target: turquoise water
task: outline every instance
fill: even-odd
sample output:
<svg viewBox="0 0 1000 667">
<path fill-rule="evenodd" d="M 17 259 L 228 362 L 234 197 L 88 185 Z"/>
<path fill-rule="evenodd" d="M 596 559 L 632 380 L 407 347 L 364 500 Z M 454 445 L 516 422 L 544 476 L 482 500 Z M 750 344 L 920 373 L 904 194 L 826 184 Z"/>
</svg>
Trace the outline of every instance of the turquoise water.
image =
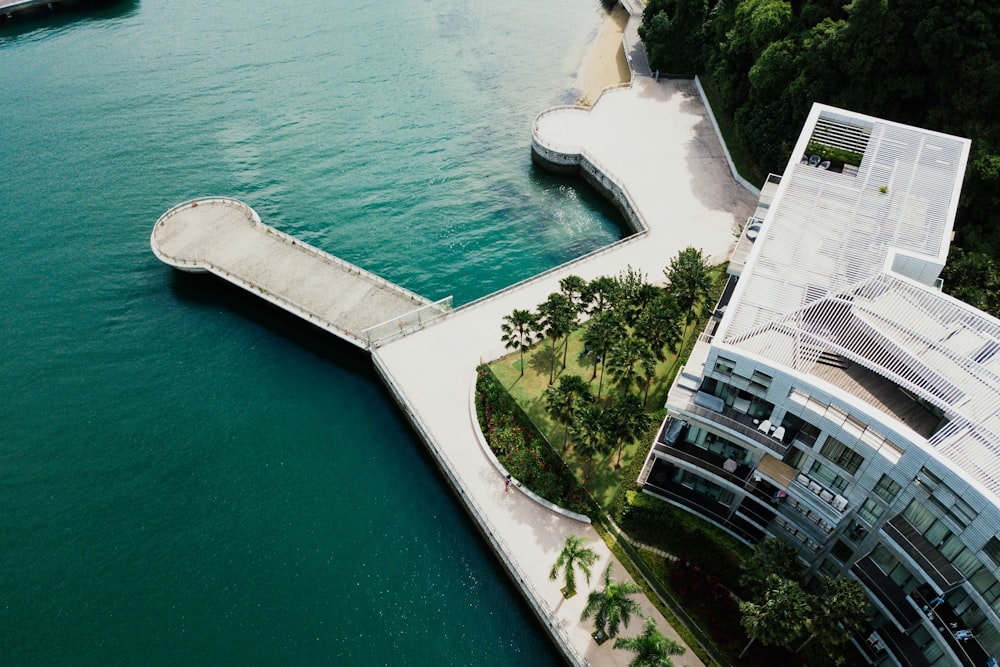
<svg viewBox="0 0 1000 667">
<path fill-rule="evenodd" d="M 195 196 L 221 193 L 253 205 L 267 222 L 427 296 L 466 302 L 619 238 L 615 215 L 577 182 L 551 178 L 530 166 L 530 120 L 547 106 L 572 101 L 574 73 L 602 18 L 598 0 L 337 3 L 132 0 L 92 15 L 69 15 L 0 29 L 0 292 L 2 296 L 0 385 L 0 664 L 349 664 L 548 665 L 559 660 L 372 371 L 367 357 L 209 278 L 179 275 L 156 261 L 147 245 L 153 222 L 169 206 Z"/>
</svg>

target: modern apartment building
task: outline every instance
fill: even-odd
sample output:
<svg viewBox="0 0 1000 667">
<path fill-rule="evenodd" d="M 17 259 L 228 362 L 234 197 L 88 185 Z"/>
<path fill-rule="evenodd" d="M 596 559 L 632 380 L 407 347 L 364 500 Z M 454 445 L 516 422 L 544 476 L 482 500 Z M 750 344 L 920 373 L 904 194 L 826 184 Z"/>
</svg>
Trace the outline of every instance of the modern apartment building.
<svg viewBox="0 0 1000 667">
<path fill-rule="evenodd" d="M 644 491 L 699 515 L 750 544 L 771 535 L 798 545 L 809 576 L 846 574 L 857 578 L 869 593 L 875 613 L 872 630 L 858 644 L 875 665 L 988 667 L 1000 653 L 1000 321 L 940 292 L 939 274 L 945 264 L 970 141 L 817 104 L 811 111 L 784 174 L 767 180 L 756 215 L 748 221 L 730 262 L 730 282 L 712 320 L 669 392 L 667 416 L 638 480 Z"/>
</svg>

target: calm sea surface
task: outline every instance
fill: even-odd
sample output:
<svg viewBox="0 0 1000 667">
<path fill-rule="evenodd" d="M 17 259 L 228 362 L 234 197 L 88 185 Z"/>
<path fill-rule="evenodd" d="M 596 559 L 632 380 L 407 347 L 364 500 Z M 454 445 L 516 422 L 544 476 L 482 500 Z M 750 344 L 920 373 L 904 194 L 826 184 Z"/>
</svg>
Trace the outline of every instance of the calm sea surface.
<svg viewBox="0 0 1000 667">
<path fill-rule="evenodd" d="M 530 121 L 547 106 L 573 101 L 574 74 L 603 17 L 597 0 L 389 0 L 362 2 L 131 0 L 92 15 L 66 16 L 0 30 L 0 664 L 168 664 L 549 665 L 559 660 L 377 379 L 366 356 L 209 278 L 178 275 L 154 259 L 148 243 L 153 223 L 169 206 L 195 196 L 219 194 L 244 199 L 270 224 L 433 299 L 451 295 L 462 304 L 617 239 L 616 215 L 575 182 L 552 178 L 532 168 L 529 157 Z"/>
</svg>

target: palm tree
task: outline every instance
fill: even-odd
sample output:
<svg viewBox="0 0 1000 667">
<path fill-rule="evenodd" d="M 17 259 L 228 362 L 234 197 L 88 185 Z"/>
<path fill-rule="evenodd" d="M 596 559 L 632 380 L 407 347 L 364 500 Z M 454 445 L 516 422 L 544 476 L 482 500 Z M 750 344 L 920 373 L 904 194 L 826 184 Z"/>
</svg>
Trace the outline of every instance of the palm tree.
<svg viewBox="0 0 1000 667">
<path fill-rule="evenodd" d="M 615 468 L 620 467 L 621 454 L 624 443 L 633 441 L 649 430 L 652 425 L 653 419 L 646 411 L 636 396 L 629 394 L 624 394 L 618 396 L 608 412 L 607 418 L 607 433 L 618 446 L 618 456 Z"/>
<path fill-rule="evenodd" d="M 629 326 L 634 326 L 646 306 L 660 291 L 647 282 L 644 274 L 629 265 L 616 279 L 616 288 L 615 301 L 613 306 L 622 316 Z"/>
<path fill-rule="evenodd" d="M 593 616 L 596 630 L 595 638 L 613 638 L 617 636 L 621 624 L 628 625 L 633 614 L 641 614 L 639 603 L 629 597 L 641 591 L 637 584 L 631 581 L 617 582 L 611 579 L 612 567 L 609 563 L 604 575 L 604 588 L 599 591 L 593 591 L 589 594 L 587 603 L 581 615 L 581 622 Z"/>
<path fill-rule="evenodd" d="M 628 393 L 636 382 L 638 378 L 637 366 L 652 354 L 647 345 L 634 336 L 627 336 L 617 342 L 609 352 L 609 370 L 620 390 L 624 393 Z"/>
<path fill-rule="evenodd" d="M 614 647 L 628 650 L 637 654 L 635 658 L 629 663 L 630 667 L 674 667 L 669 656 L 679 656 L 686 652 L 686 648 L 672 639 L 661 634 L 657 629 L 655 619 L 647 617 L 644 622 L 642 634 L 636 637 L 616 639 Z"/>
<path fill-rule="evenodd" d="M 574 451 L 585 459 L 584 484 L 589 480 L 594 456 L 598 454 L 605 454 L 609 452 L 609 444 L 606 416 L 604 411 L 596 405 L 588 405 L 581 408 L 578 412 L 575 420 L 570 427 L 570 434 L 573 439 Z"/>
<path fill-rule="evenodd" d="M 686 310 L 685 322 L 689 322 L 695 307 L 707 294 L 711 287 L 713 282 L 707 258 L 703 255 L 701 250 L 690 247 L 678 252 L 678 254 L 663 272 L 669 283 L 667 290 L 674 298 L 679 306 Z"/>
<path fill-rule="evenodd" d="M 570 275 L 563 278 L 559 281 L 560 289 L 561 293 L 569 299 L 578 313 L 585 313 L 585 301 L 587 298 L 587 282 L 581 277 L 574 275 Z"/>
<path fill-rule="evenodd" d="M 551 355 L 549 385 L 553 383 L 556 341 L 561 337 L 567 336 L 571 332 L 576 320 L 576 312 L 570 300 L 564 295 L 560 293 L 551 293 L 547 300 L 538 306 L 540 317 L 540 324 L 546 337 L 551 341 L 550 349 Z"/>
<path fill-rule="evenodd" d="M 648 306 L 640 317 L 635 327 L 635 335 L 647 343 L 656 356 L 657 360 L 661 361 L 665 359 L 664 348 L 668 348 L 675 352 L 682 339 L 683 329 L 679 322 L 680 316 L 679 309 L 673 297 L 668 294 L 660 293 Z"/>
<path fill-rule="evenodd" d="M 505 343 L 505 349 L 520 350 L 520 357 L 521 377 L 524 373 L 524 351 L 532 346 L 535 342 L 534 337 L 538 327 L 538 317 L 529 311 L 515 309 L 511 314 L 504 317 L 504 321 L 501 327 L 503 334 L 500 339 Z"/>
<path fill-rule="evenodd" d="M 586 287 L 583 295 L 583 299 L 589 306 L 587 313 L 592 316 L 606 312 L 613 307 L 618 300 L 619 287 L 617 282 L 614 278 L 607 276 L 601 276 L 589 282 Z"/>
<path fill-rule="evenodd" d="M 767 580 L 765 592 L 762 602 L 758 603 L 748 601 L 740 602 L 741 622 L 750 639 L 737 659 L 741 659 L 754 641 L 759 640 L 766 645 L 786 645 L 804 635 L 811 622 L 813 605 L 811 596 L 795 581 L 783 579 L 776 575 L 770 575 Z"/>
<path fill-rule="evenodd" d="M 597 366 L 599 361 L 602 365 L 602 374 L 598 389 L 597 397 L 598 401 L 601 397 L 603 382 L 603 370 L 608 354 L 609 349 L 624 335 L 624 324 L 620 317 L 612 311 L 606 311 L 596 315 L 589 320 L 583 334 L 583 341 L 594 361 L 592 380 L 597 377 Z"/>
<path fill-rule="evenodd" d="M 590 581 L 591 568 L 597 559 L 597 554 L 584 544 L 584 538 L 577 536 L 571 535 L 566 538 L 564 546 L 552 567 L 549 574 L 549 579 L 555 581 L 559 575 L 561 569 L 564 573 L 564 585 L 563 594 L 566 599 L 576 594 L 575 570 L 578 566 L 584 574 L 587 582 Z"/>
<path fill-rule="evenodd" d="M 565 375 L 560 377 L 557 385 L 549 386 L 544 393 L 548 414 L 557 422 L 564 425 L 564 438 L 563 451 L 567 447 L 569 426 L 573 421 L 581 403 L 588 402 L 592 399 L 588 383 L 577 375 Z"/>
</svg>

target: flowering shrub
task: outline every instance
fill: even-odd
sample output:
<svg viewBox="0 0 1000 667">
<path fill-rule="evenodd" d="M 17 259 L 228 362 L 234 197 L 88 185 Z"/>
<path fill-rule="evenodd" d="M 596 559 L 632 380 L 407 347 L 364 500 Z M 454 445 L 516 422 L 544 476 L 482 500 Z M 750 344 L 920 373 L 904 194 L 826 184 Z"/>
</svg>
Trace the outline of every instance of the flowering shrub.
<svg viewBox="0 0 1000 667">
<path fill-rule="evenodd" d="M 480 366 L 477 370 L 476 401 L 477 415 L 482 432 L 497 458 L 512 476 L 537 495 L 561 507 L 579 513 L 590 514 L 592 510 L 589 498 L 572 473 L 509 393 L 486 366 Z"/>
</svg>

